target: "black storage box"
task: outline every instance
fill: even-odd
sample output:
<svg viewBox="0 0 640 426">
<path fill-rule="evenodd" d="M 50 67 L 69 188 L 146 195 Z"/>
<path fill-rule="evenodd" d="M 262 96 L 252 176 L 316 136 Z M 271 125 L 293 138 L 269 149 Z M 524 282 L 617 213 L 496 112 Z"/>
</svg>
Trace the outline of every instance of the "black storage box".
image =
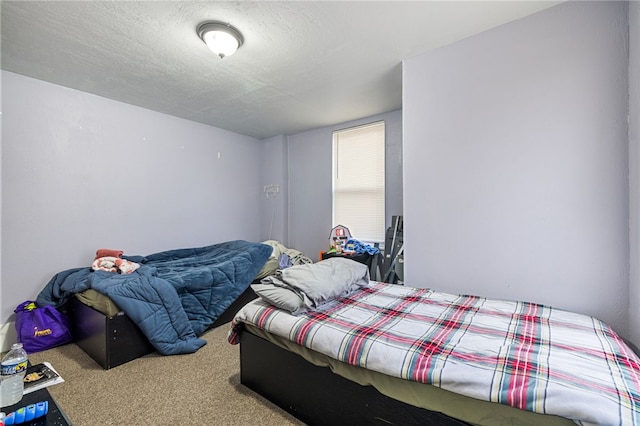
<svg viewBox="0 0 640 426">
<path fill-rule="evenodd" d="M 71 323 L 71 330 L 76 344 L 105 369 L 112 368 L 155 351 L 155 349 L 133 321 L 123 313 L 110 317 L 83 303 L 73 297 L 70 303 L 69 312 Z M 231 321 L 238 310 L 247 303 L 258 297 L 249 286 L 228 309 L 212 324 L 210 328 L 219 326 Z"/>
</svg>

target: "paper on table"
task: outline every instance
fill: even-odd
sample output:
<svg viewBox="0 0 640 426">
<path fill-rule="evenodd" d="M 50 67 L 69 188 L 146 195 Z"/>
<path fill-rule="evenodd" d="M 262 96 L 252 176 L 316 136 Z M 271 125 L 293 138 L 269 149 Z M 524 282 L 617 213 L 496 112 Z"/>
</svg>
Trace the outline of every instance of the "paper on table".
<svg viewBox="0 0 640 426">
<path fill-rule="evenodd" d="M 48 361 L 43 363 L 28 367 L 25 377 L 24 395 L 48 386 L 64 382 L 64 380 Z M 30 374 L 39 374 L 41 377 L 33 381 L 27 381 Z"/>
</svg>

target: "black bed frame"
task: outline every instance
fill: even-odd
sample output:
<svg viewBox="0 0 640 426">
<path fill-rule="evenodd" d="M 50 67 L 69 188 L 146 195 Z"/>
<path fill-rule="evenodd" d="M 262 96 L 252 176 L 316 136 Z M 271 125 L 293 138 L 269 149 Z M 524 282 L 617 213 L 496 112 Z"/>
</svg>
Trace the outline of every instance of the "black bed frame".
<svg viewBox="0 0 640 426">
<path fill-rule="evenodd" d="M 105 369 L 110 369 L 155 351 L 155 349 L 133 321 L 123 313 L 110 317 L 83 303 L 73 296 L 68 311 L 71 322 L 71 328 L 75 343 L 101 366 Z M 213 328 L 230 322 L 237 311 L 248 302 L 258 297 L 249 286 L 209 328 Z"/>
<path fill-rule="evenodd" d="M 468 424 L 440 413 L 420 408 L 395 400 L 380 393 L 373 386 L 363 386 L 335 374 L 327 367 L 319 367 L 307 362 L 304 358 L 243 330 L 241 336 L 240 351 L 241 383 L 269 400 L 302 421 L 309 425 L 405 425 L 469 426 Z"/>
</svg>

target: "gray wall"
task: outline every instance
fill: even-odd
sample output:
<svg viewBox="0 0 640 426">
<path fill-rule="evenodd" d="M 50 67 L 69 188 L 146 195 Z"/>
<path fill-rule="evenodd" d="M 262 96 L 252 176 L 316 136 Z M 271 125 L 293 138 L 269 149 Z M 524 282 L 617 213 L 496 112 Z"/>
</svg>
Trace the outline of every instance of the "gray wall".
<svg viewBox="0 0 640 426">
<path fill-rule="evenodd" d="M 629 81 L 629 168 L 630 190 L 630 267 L 631 265 L 629 308 L 629 322 L 630 338 L 636 345 L 640 345 L 640 285 L 640 2 L 629 2 L 629 48 L 630 52 Z"/>
<path fill-rule="evenodd" d="M 279 191 L 275 196 L 271 195 L 269 197 L 263 192 L 261 201 L 262 221 L 262 236 L 261 241 L 270 240 L 276 240 L 284 243 L 288 241 L 288 231 L 287 227 L 288 215 L 288 181 L 287 158 L 287 138 L 282 135 L 263 140 L 261 164 L 262 188 L 267 185 L 279 185 Z"/>
<path fill-rule="evenodd" d="M 607 322 L 623 335 L 628 335 L 629 257 L 629 211 L 627 111 L 628 72 L 626 3 L 600 2 L 568 2 L 407 61 L 404 65 L 404 203 L 406 246 L 406 283 L 442 291 L 539 302 L 595 316 Z"/>
<path fill-rule="evenodd" d="M 382 120 L 385 120 L 385 144 L 386 163 L 385 178 L 386 192 L 385 213 L 387 226 L 389 226 L 393 215 L 402 215 L 402 111 L 395 111 L 342 124 L 299 133 L 288 138 L 289 208 L 289 235 L 288 246 L 301 251 L 316 261 L 320 251 L 328 249 L 330 230 L 332 226 L 332 131 Z"/>
<path fill-rule="evenodd" d="M 262 144 L 259 140 L 147 110 L 7 72 L 2 72 L 2 256 L 0 325 L 12 319 L 13 308 L 24 300 L 33 299 L 55 273 L 73 267 L 90 266 L 97 248 L 123 249 L 128 254 L 147 254 L 167 249 L 206 245 L 232 239 L 261 240 L 261 199 L 262 191 L 260 171 Z"/>
</svg>

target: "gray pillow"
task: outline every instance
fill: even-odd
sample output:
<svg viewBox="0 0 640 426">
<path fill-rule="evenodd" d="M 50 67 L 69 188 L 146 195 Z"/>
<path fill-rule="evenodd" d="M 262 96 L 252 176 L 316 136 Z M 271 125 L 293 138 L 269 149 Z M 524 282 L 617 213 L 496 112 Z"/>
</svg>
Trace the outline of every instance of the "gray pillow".
<svg viewBox="0 0 640 426">
<path fill-rule="evenodd" d="M 305 304 L 308 308 L 315 309 L 339 297 L 344 296 L 369 283 L 369 272 L 367 266 L 350 259 L 334 257 L 312 264 L 298 265 L 282 270 L 280 278 L 283 283 L 294 290 L 302 293 Z"/>
<path fill-rule="evenodd" d="M 306 312 L 305 304 L 302 296 L 291 289 L 269 283 L 262 283 L 258 284 L 252 284 L 251 287 L 257 295 L 268 303 L 276 307 L 287 311 L 294 315 L 297 315 Z"/>
</svg>

